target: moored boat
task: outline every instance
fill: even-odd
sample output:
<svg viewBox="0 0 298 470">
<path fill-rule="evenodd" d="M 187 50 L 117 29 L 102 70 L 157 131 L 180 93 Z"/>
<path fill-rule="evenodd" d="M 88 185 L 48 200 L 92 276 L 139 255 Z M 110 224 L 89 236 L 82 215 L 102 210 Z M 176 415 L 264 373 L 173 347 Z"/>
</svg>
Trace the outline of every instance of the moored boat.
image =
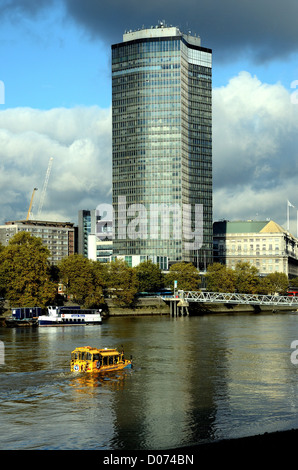
<svg viewBox="0 0 298 470">
<path fill-rule="evenodd" d="M 82 309 L 74 307 L 73 308 L 59 307 L 48 307 L 48 315 L 40 315 L 38 318 L 38 322 L 39 326 L 70 326 L 75 325 L 75 326 L 103 324 L 102 323 L 101 309 Z"/>
<path fill-rule="evenodd" d="M 33 327 L 38 326 L 38 317 L 41 312 L 41 307 L 13 307 L 11 310 L 12 315 L 9 317 L 5 317 L 5 326 L 10 327 Z"/>
<path fill-rule="evenodd" d="M 31 318 L 17 319 L 13 317 L 6 317 L 5 320 L 5 326 L 8 327 L 37 327 L 38 325 L 38 318 Z"/>
<path fill-rule="evenodd" d="M 72 351 L 70 366 L 72 372 L 94 372 L 98 373 L 124 369 L 125 368 L 132 368 L 132 359 L 130 360 L 124 358 L 124 350 L 120 354 L 116 349 L 110 348 L 104 348 L 100 349 L 89 346 L 85 346 L 83 347 L 78 347 Z"/>
</svg>

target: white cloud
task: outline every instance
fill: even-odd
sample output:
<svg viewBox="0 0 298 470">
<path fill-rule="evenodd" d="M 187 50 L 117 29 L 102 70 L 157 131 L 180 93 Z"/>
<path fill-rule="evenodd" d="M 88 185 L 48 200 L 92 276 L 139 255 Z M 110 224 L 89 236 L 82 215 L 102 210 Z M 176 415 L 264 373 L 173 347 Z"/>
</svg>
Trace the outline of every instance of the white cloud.
<svg viewBox="0 0 298 470">
<path fill-rule="evenodd" d="M 271 85 L 262 82 L 245 71 L 232 78 L 227 86 L 215 89 L 213 95 L 213 158 L 214 180 L 214 220 L 225 218 L 229 220 L 257 218 L 261 219 L 270 218 L 282 224 L 286 223 L 286 202 L 288 198 L 298 204 L 298 193 L 297 189 L 298 167 L 298 105 L 292 104 L 290 93 L 279 83 Z"/>
<path fill-rule="evenodd" d="M 50 220 L 69 220 L 76 223 L 78 210 L 95 208 L 100 203 L 111 202 L 112 151 L 111 146 L 111 109 L 104 110 L 94 106 L 69 109 L 60 108 L 44 111 L 28 108 L 8 109 L 0 112 L 0 223 L 26 217 L 33 188 L 38 186 L 33 211 L 34 217 L 37 212 L 48 163 L 50 156 L 54 159 L 41 217 Z M 280 84 L 267 85 L 246 72 L 242 72 L 223 87 L 215 89 L 213 95 L 213 162 L 214 184 L 214 220 L 225 218 L 229 220 L 258 218 L 263 219 L 270 218 L 285 226 L 286 222 L 286 203 L 288 199 L 298 208 L 298 105 L 292 103 L 290 93 Z M 296 211 L 292 208 L 291 213 L 294 234 L 296 234 Z"/>
<path fill-rule="evenodd" d="M 40 198 L 50 157 L 54 157 L 41 217 L 42 218 L 77 222 L 77 210 L 95 208 L 99 203 L 109 201 L 111 188 L 111 111 L 94 107 L 61 108 L 45 111 L 28 108 L 20 108 L 8 109 L 0 112 L 0 186 L 1 190 L 0 207 L 0 220 L 2 224 L 7 220 L 23 219 L 26 217 L 33 188 L 37 186 L 39 190 L 35 196 L 34 201 L 33 216 L 37 215 Z"/>
</svg>

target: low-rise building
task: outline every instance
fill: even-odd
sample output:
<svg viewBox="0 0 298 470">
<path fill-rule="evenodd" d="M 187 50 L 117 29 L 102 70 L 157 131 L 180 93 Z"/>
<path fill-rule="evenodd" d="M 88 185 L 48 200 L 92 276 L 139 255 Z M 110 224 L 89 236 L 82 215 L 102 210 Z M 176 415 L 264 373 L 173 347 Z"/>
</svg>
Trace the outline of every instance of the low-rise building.
<svg viewBox="0 0 298 470">
<path fill-rule="evenodd" d="M 247 262 L 256 267 L 262 276 L 275 272 L 281 272 L 286 274 L 289 278 L 298 277 L 298 239 L 288 232 L 278 224 L 272 221 L 224 221 L 214 222 L 213 229 L 214 262 L 219 262 L 226 265 L 231 268 L 234 268 L 238 262 Z"/>
<path fill-rule="evenodd" d="M 55 222 L 35 220 L 29 220 L 13 221 L 6 222 L 5 225 L 0 225 L 0 243 L 5 246 L 8 245 L 9 240 L 17 233 L 21 231 L 25 231 L 41 238 L 44 245 L 50 250 L 51 254 L 49 260 L 51 264 L 57 264 L 61 259 L 75 253 L 75 231 L 74 224 L 69 222 Z"/>
</svg>

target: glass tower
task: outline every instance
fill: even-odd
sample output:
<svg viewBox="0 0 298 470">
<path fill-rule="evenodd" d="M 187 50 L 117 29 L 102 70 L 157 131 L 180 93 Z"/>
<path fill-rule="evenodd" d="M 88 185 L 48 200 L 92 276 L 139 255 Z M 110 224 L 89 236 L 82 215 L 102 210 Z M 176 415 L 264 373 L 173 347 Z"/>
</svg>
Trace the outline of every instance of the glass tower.
<svg viewBox="0 0 298 470">
<path fill-rule="evenodd" d="M 114 255 L 140 255 L 142 260 L 150 258 L 162 265 L 161 260 L 168 259 L 169 263 L 180 261 L 192 262 L 202 270 L 212 261 L 212 51 L 201 46 L 200 37 L 183 34 L 177 27 L 160 26 L 124 33 L 122 43 L 112 45 L 112 107 L 113 171 Z M 201 241 L 195 244 L 197 237 Z"/>
</svg>

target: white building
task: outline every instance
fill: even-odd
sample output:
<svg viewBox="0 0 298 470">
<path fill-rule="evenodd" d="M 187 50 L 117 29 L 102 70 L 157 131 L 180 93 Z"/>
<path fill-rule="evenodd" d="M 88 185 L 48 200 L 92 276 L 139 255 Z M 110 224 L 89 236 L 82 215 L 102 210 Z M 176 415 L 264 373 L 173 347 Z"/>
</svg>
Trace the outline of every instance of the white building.
<svg viewBox="0 0 298 470">
<path fill-rule="evenodd" d="M 273 221 L 221 221 L 214 223 L 213 227 L 214 241 L 214 262 L 219 262 L 226 265 L 231 268 L 234 268 L 238 262 L 247 262 L 256 267 L 262 276 L 275 272 L 281 272 L 286 274 L 290 278 L 298 276 L 298 239 L 293 236 L 282 227 Z"/>
</svg>

